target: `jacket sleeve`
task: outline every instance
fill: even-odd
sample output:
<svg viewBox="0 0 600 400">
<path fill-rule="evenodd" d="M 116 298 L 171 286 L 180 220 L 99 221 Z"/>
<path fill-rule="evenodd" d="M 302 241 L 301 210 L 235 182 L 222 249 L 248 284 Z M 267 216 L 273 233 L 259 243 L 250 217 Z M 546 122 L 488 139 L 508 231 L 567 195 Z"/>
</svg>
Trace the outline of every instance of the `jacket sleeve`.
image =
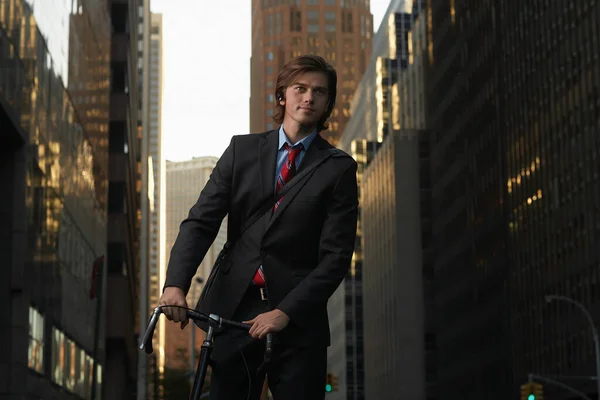
<svg viewBox="0 0 600 400">
<path fill-rule="evenodd" d="M 277 308 L 286 313 L 294 323 L 300 326 L 305 326 L 310 320 L 313 310 L 324 306 L 348 273 L 355 246 L 358 210 L 358 198 L 356 174 L 357 168 L 357 163 L 353 159 L 341 174 L 333 190 L 331 199 L 326 206 L 326 215 L 320 238 L 319 257 L 319 262 L 316 268 L 291 291 L 280 303 Z"/>
<path fill-rule="evenodd" d="M 192 206 L 186 219 L 182 221 L 178 235 L 171 250 L 164 288 L 171 286 L 179 287 L 187 294 L 190 287 L 191 281 L 208 250 L 216 238 L 224 217 L 229 211 L 231 186 L 233 177 L 235 138 L 234 136 L 229 145 L 217 163 L 210 176 L 196 203 Z"/>
</svg>

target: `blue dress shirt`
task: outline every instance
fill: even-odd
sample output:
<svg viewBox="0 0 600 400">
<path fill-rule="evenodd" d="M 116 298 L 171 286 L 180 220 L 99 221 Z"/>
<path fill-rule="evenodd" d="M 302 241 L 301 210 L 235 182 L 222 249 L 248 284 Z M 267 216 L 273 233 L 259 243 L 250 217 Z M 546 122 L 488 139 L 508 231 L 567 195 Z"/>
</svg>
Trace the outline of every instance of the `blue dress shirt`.
<svg viewBox="0 0 600 400">
<path fill-rule="evenodd" d="M 292 149 L 302 144 L 304 149 L 296 156 L 295 162 L 297 171 L 310 145 L 316 136 L 318 132 L 316 130 L 292 146 L 287 137 L 283 128 L 282 124 L 279 129 L 279 142 L 275 174 L 275 180 L 274 185 L 276 189 L 278 173 L 286 162 L 287 161 L 288 153 L 284 148 L 284 144 L 287 143 Z"/>
</svg>

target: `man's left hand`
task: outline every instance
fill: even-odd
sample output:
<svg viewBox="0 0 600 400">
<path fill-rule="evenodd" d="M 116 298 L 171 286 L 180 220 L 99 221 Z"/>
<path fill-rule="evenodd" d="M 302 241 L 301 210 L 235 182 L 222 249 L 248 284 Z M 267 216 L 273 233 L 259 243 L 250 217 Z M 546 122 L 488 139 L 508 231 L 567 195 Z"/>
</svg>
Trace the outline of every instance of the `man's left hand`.
<svg viewBox="0 0 600 400">
<path fill-rule="evenodd" d="M 268 333 L 281 331 L 288 325 L 290 318 L 282 311 L 277 309 L 261 314 L 251 320 L 247 321 L 243 321 L 243 323 L 253 325 L 249 331 L 250 336 L 259 339 L 263 339 Z"/>
</svg>

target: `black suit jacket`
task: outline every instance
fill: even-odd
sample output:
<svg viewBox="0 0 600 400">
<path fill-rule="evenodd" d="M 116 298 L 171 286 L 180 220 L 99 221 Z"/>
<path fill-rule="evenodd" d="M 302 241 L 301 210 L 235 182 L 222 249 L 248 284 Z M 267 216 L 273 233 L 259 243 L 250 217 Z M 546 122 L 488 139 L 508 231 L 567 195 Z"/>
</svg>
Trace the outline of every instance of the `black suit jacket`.
<svg viewBox="0 0 600 400">
<path fill-rule="evenodd" d="M 339 151 L 338 155 L 327 159 L 310 177 L 299 182 L 285 195 L 276 212 L 269 211 L 236 241 L 209 290 L 204 293 L 201 311 L 231 318 L 258 267 L 262 264 L 266 276 L 269 308 L 283 310 L 290 318 L 290 324 L 285 330 L 296 343 L 330 345 L 330 334 L 326 303 L 348 272 L 355 244 L 358 205 L 356 176 L 357 164 L 348 154 Z M 277 130 L 264 133 L 235 136 L 215 167 L 197 202 L 191 209 L 188 216 L 181 224 L 178 236 L 171 251 L 165 286 L 178 286 L 187 293 L 196 270 L 215 238 L 224 217 L 228 213 L 228 237 L 236 237 L 242 226 L 263 199 L 274 192 L 278 134 Z M 299 168 L 297 174 L 330 153 L 333 147 L 318 134 L 309 147 Z"/>
</svg>

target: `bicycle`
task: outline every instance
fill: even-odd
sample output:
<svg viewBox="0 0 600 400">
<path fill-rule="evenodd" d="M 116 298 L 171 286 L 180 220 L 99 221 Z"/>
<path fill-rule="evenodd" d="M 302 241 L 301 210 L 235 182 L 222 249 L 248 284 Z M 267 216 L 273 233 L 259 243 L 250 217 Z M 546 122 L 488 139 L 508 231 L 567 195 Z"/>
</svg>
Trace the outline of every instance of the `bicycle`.
<svg viewBox="0 0 600 400">
<path fill-rule="evenodd" d="M 149 354 L 153 352 L 152 340 L 155 328 L 163 308 L 167 307 L 180 308 L 186 310 L 187 317 L 193 320 L 208 323 L 208 329 L 206 337 L 203 342 L 193 384 L 192 391 L 189 398 L 191 400 L 199 400 L 202 393 L 203 388 L 211 353 L 213 349 L 214 334 L 216 329 L 234 328 L 249 331 L 252 325 L 226 319 L 214 314 L 207 315 L 186 307 L 165 305 L 156 307 L 153 312 L 139 348 Z M 263 365 L 268 364 L 271 359 L 273 348 L 273 333 L 266 334 L 266 345 Z M 249 387 L 248 397 L 249 397 L 251 388 Z M 196 328 L 192 325 L 191 330 Z"/>
</svg>

